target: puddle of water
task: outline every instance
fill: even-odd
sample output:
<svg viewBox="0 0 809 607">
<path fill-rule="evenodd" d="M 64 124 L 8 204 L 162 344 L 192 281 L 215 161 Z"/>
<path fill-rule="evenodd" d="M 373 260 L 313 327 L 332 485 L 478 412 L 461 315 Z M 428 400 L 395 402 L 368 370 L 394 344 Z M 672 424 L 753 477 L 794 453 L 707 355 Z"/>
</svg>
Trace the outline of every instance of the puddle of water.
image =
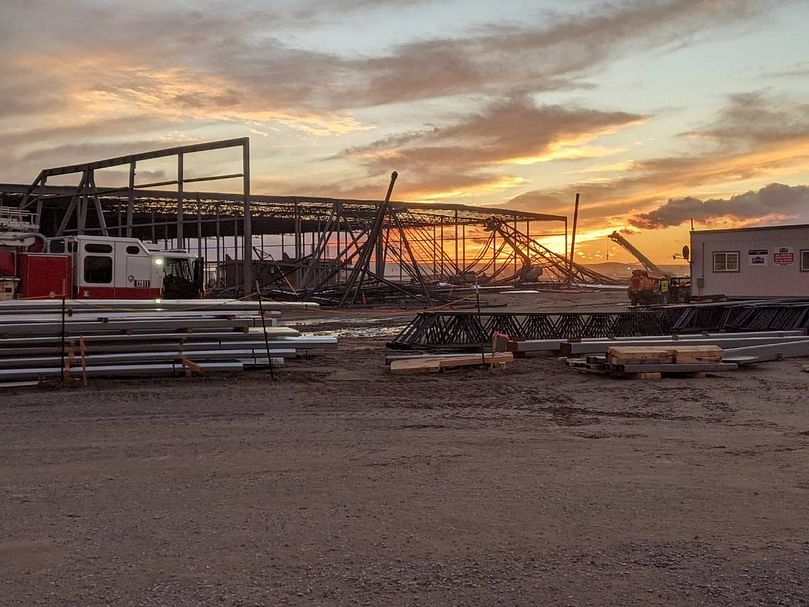
<svg viewBox="0 0 809 607">
<path fill-rule="evenodd" d="M 406 324 L 410 322 L 410 318 L 403 317 L 400 322 L 390 318 L 355 318 L 337 319 L 333 318 L 307 319 L 288 323 L 289 326 L 300 330 L 308 335 L 329 336 L 340 338 L 364 338 L 387 337 L 397 335 Z M 385 323 L 384 327 L 379 325 Z"/>
<path fill-rule="evenodd" d="M 397 335 L 403 327 L 399 327 L 350 327 L 334 330 L 315 331 L 307 332 L 308 335 L 325 336 L 331 336 L 339 338 L 361 338 L 384 337 L 391 337 Z"/>
</svg>

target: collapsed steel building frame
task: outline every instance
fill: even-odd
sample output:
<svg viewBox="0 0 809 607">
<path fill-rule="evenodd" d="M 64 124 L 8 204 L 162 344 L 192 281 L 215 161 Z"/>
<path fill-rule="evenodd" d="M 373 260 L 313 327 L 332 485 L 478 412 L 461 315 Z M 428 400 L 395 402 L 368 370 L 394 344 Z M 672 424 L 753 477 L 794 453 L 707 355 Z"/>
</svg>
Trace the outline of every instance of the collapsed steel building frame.
<svg viewBox="0 0 809 607">
<path fill-rule="evenodd" d="M 344 300 L 345 287 L 363 250 L 374 249 L 370 267 L 376 280 L 376 289 L 397 291 L 396 296 L 406 296 L 431 304 L 427 283 L 450 282 L 480 282 L 499 284 L 521 281 L 521 264 L 543 267 L 547 279 L 564 284 L 570 271 L 578 282 L 604 282 L 610 279 L 567 261 L 567 220 L 565 216 L 445 203 L 410 203 L 390 201 L 380 217 L 381 201 L 299 196 L 251 195 L 249 137 L 170 148 L 43 170 L 29 186 L 0 185 L 1 203 L 33 210 L 45 236 L 88 234 L 135 237 L 191 250 L 195 246 L 213 272 L 215 289 L 232 295 L 249 294 L 258 282 L 261 289 L 296 298 Z M 187 177 L 184 162 L 186 155 L 240 147 L 243 170 L 237 173 Z M 147 183 L 137 183 L 138 163 L 161 158 L 176 162 L 176 178 Z M 240 179 L 241 193 L 188 191 L 185 184 Z M 128 183 L 120 188 L 96 184 L 96 170 L 127 166 Z M 565 254 L 555 253 L 537 241 L 550 235 L 564 241 Z M 78 174 L 77 186 L 53 185 L 51 178 Z M 536 233 L 536 222 L 561 224 L 561 231 Z M 352 294 L 349 304 L 365 301 L 365 295 Z"/>
</svg>

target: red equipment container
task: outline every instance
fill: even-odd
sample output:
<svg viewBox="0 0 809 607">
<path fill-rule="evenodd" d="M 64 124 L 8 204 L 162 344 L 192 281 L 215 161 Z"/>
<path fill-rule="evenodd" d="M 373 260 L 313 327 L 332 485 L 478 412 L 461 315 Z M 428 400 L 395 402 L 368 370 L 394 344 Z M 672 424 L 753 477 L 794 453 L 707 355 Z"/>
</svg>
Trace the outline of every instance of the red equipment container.
<svg viewBox="0 0 809 607">
<path fill-rule="evenodd" d="M 15 253 L 10 251 L 0 252 L 0 277 L 16 277 Z"/>
<path fill-rule="evenodd" d="M 64 296 L 71 299 L 73 293 L 72 270 L 72 261 L 70 255 L 29 253 L 21 253 L 18 255 L 19 261 L 20 293 L 22 298 L 60 298 Z"/>
</svg>

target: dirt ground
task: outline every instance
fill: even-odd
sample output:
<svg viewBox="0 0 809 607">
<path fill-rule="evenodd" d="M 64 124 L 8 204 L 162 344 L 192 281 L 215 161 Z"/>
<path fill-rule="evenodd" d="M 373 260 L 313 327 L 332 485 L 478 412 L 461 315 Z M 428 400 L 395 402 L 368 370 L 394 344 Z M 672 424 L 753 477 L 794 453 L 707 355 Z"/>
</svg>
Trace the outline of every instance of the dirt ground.
<svg viewBox="0 0 809 607">
<path fill-rule="evenodd" d="M 394 377 L 385 373 L 383 338 L 346 338 L 336 353 L 287 365 L 273 383 L 266 374 L 153 381 L 93 381 L 88 388 L 45 387 L 0 393 L 0 605 L 486 605 L 809 605 L 809 405 L 804 361 L 786 361 L 703 379 L 615 380 L 576 373 L 552 358 L 520 359 L 504 370 L 473 369 L 426 376 Z"/>
</svg>

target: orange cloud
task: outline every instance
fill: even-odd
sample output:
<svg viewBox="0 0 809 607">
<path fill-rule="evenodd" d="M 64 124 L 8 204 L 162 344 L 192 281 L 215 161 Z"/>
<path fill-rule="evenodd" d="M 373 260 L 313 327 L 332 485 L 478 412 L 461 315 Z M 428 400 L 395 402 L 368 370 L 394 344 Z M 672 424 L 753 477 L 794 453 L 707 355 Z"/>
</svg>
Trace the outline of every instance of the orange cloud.
<svg viewBox="0 0 809 607">
<path fill-rule="evenodd" d="M 239 91 L 239 85 L 225 77 L 181 66 L 159 66 L 133 63 L 130 57 L 120 53 L 108 52 L 101 54 L 81 54 L 62 62 L 54 60 L 53 56 L 34 53 L 17 56 L 12 60 L 15 68 L 35 72 L 58 88 L 65 105 L 55 109 L 67 123 L 80 124 L 113 116 L 117 117 L 136 114 L 173 122 L 190 119 L 202 121 L 235 122 L 253 125 L 276 123 L 314 135 L 344 134 L 369 128 L 350 115 L 331 112 L 319 112 L 287 106 L 274 106 L 262 98 L 254 98 Z"/>
</svg>

